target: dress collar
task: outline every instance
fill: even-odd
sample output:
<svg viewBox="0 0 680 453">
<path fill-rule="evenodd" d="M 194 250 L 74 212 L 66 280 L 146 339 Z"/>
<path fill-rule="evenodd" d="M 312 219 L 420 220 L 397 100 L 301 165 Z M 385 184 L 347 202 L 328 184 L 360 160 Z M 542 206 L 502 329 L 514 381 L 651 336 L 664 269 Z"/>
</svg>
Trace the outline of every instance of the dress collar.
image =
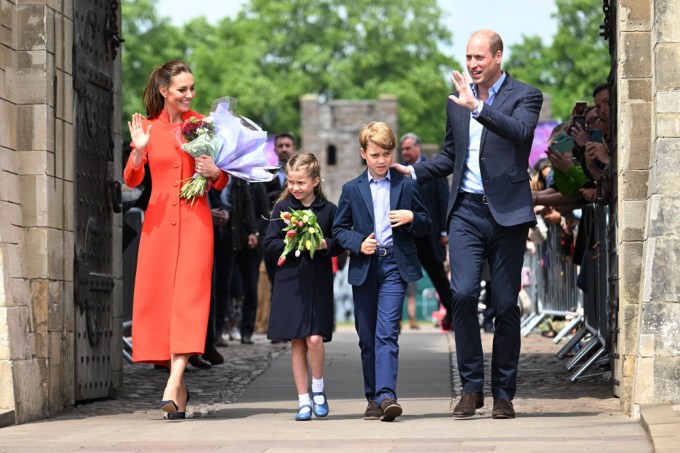
<svg viewBox="0 0 680 453">
<path fill-rule="evenodd" d="M 159 113 L 158 119 L 163 122 L 172 125 L 182 124 L 180 123 L 172 124 L 170 121 L 170 117 L 165 109 L 162 109 L 160 115 Z M 189 111 L 182 113 L 181 118 L 182 118 L 182 122 L 190 118 L 192 116 L 201 117 L 203 116 L 198 114 L 192 110 L 189 110 Z"/>
</svg>

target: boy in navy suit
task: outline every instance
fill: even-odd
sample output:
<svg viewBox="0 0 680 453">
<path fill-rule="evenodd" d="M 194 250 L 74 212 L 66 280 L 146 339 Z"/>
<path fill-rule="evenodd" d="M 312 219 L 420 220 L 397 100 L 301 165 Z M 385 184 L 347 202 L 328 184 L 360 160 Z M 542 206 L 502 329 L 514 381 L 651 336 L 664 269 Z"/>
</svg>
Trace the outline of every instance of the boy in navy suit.
<svg viewBox="0 0 680 453">
<path fill-rule="evenodd" d="M 355 326 L 359 336 L 365 391 L 368 404 L 363 418 L 392 421 L 403 413 L 397 401 L 396 390 L 398 363 L 398 337 L 406 284 L 422 277 L 414 236 L 423 236 L 429 233 L 431 222 L 415 181 L 389 169 L 397 142 L 393 130 L 384 122 L 372 122 L 360 128 L 360 156 L 365 160 L 368 170 L 343 186 L 334 221 L 333 233 L 339 244 L 350 252 L 348 280 L 352 286 L 355 310 Z"/>
</svg>

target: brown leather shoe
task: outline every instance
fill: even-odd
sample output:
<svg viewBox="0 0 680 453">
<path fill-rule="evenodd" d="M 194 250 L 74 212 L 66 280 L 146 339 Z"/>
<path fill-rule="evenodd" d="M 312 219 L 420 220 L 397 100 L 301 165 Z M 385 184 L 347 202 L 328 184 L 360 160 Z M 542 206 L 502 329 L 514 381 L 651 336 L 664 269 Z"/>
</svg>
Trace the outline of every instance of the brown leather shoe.
<svg viewBox="0 0 680 453">
<path fill-rule="evenodd" d="M 386 398 L 381 402 L 380 407 L 382 414 L 380 421 L 390 422 L 394 420 L 402 414 L 402 409 L 400 405 L 395 400 L 390 398 Z"/>
<path fill-rule="evenodd" d="M 513 405 L 511 401 L 506 399 L 494 397 L 494 402 L 492 412 L 492 419 L 511 419 L 515 418 L 515 413 Z"/>
<path fill-rule="evenodd" d="M 382 412 L 380 408 L 374 400 L 370 400 L 368 405 L 365 411 L 363 416 L 364 420 L 379 420 L 382 415 Z"/>
<path fill-rule="evenodd" d="M 464 392 L 461 398 L 455 407 L 453 412 L 453 416 L 459 418 L 465 418 L 475 416 L 475 410 L 484 407 L 484 399 L 483 392 Z"/>
</svg>

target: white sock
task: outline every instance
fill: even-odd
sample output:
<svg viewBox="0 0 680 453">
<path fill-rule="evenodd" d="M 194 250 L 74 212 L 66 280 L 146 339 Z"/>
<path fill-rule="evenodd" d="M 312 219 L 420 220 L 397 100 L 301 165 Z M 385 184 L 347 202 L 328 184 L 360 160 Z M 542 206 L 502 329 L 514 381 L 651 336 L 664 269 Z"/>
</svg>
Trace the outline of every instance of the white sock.
<svg viewBox="0 0 680 453">
<path fill-rule="evenodd" d="M 313 377 L 312 378 L 312 384 L 311 388 L 313 393 L 319 393 L 323 391 L 324 389 L 324 381 L 323 377 L 317 379 Z"/>
<path fill-rule="evenodd" d="M 312 392 L 315 393 L 320 393 L 324 391 L 324 381 L 322 376 L 319 380 L 313 377 L 312 378 Z M 317 404 L 322 404 L 324 403 L 324 399 L 323 395 L 315 395 L 314 398 L 314 402 Z"/>
<path fill-rule="evenodd" d="M 299 407 L 306 406 L 304 405 L 311 406 L 311 400 L 309 392 L 304 394 L 299 394 L 298 397 L 299 403 Z M 306 408 L 305 411 L 309 411 L 309 408 Z"/>
</svg>

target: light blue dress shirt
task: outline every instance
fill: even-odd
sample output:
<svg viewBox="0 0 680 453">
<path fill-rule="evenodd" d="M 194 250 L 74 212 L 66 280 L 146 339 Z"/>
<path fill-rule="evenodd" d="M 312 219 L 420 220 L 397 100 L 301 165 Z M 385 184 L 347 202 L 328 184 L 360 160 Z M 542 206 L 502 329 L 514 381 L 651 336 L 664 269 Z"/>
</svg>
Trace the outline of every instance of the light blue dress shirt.
<svg viewBox="0 0 680 453">
<path fill-rule="evenodd" d="M 374 179 L 368 170 L 367 170 L 370 189 L 372 197 L 375 223 L 375 238 L 380 246 L 387 247 L 393 246 L 391 224 L 389 220 L 388 213 L 390 210 L 390 169 L 384 178 L 378 180 Z"/>
<path fill-rule="evenodd" d="M 481 139 L 483 129 L 483 125 L 474 119 L 475 117 L 471 111 L 469 131 L 469 146 L 463 176 L 461 183 L 461 191 L 466 192 L 482 194 L 484 193 L 479 159 L 480 155 Z M 506 77 L 506 73 L 504 71 L 499 79 L 489 90 L 489 97 L 485 104 L 481 109 L 480 114 L 484 109 L 486 104 L 492 105 L 497 94 Z M 477 100 L 478 99 L 477 85 L 472 84 L 472 90 Z"/>
</svg>

